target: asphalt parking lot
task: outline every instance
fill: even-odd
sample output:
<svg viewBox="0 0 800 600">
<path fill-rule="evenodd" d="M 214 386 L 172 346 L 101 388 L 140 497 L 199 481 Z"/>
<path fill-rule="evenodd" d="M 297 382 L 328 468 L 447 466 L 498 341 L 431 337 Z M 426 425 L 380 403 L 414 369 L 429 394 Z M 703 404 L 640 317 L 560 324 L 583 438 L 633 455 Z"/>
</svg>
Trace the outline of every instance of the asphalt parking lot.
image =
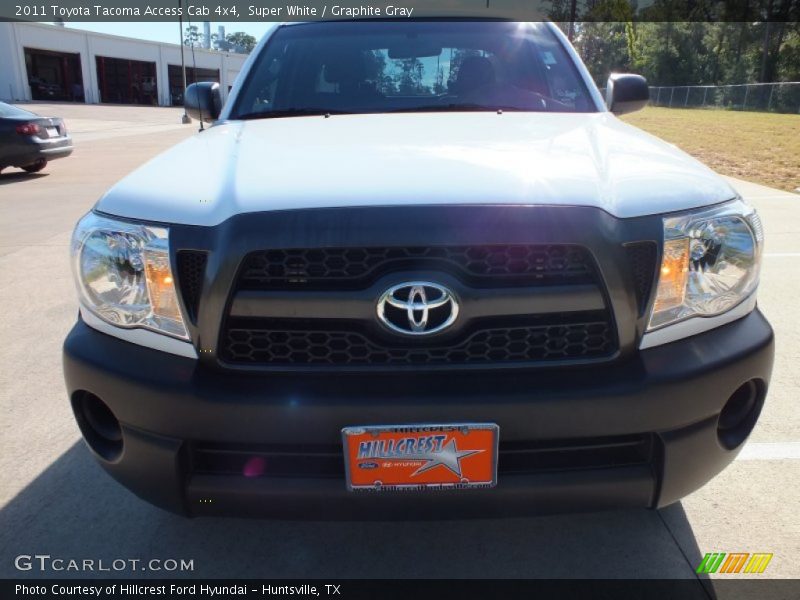
<svg viewBox="0 0 800 600">
<path fill-rule="evenodd" d="M 188 520 L 168 514 L 137 499 L 102 472 L 83 445 L 68 404 L 61 374 L 61 343 L 75 319 L 77 308 L 68 259 L 68 243 L 73 224 L 113 182 L 162 150 L 196 132 L 196 125 L 181 125 L 178 109 L 63 105 L 31 106 L 30 110 L 64 116 L 77 145 L 72 157 L 51 163 L 43 173 L 31 175 L 11 169 L 0 176 L 0 384 L 0 577 L 39 577 L 41 573 L 16 571 L 13 558 L 21 554 L 44 554 L 66 558 L 180 558 L 194 560 L 193 577 L 489 577 L 629 577 L 696 578 L 694 571 L 705 552 L 767 552 L 775 555 L 763 577 L 800 578 L 800 432 L 800 369 L 800 196 L 734 180 L 734 185 L 762 213 L 767 239 L 759 303 L 776 330 L 777 354 L 771 389 L 760 422 L 739 459 L 703 489 L 663 511 L 627 511 L 500 520 L 370 523 L 289 522 L 230 519 Z M 49 576 L 80 576 L 86 574 L 61 572 Z M 164 576 L 158 572 L 145 572 L 142 576 Z M 190 179 L 189 172 L 174 175 Z"/>
</svg>

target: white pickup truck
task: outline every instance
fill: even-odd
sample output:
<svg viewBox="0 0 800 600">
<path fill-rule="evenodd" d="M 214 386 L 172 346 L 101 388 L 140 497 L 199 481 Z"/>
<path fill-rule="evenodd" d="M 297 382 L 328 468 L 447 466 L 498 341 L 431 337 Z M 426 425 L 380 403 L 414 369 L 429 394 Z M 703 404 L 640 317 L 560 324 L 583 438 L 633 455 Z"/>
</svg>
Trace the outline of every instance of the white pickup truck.
<svg viewBox="0 0 800 600">
<path fill-rule="evenodd" d="M 460 515 L 481 517 L 611 507 L 662 507 L 697 489 L 733 460 L 759 417 L 774 360 L 772 329 L 755 306 L 763 236 L 758 216 L 723 179 L 688 155 L 616 118 L 647 103 L 648 87 L 639 75 L 611 75 L 604 100 L 568 40 L 554 24 L 467 20 L 297 22 L 274 27 L 255 49 L 223 107 L 217 83 L 198 83 L 185 91 L 188 113 L 211 125 L 121 180 L 77 225 L 71 246 L 81 316 L 64 344 L 64 365 L 69 398 L 88 446 L 109 473 L 140 496 L 165 509 L 186 515 L 245 514 L 316 518 L 398 518 Z"/>
</svg>

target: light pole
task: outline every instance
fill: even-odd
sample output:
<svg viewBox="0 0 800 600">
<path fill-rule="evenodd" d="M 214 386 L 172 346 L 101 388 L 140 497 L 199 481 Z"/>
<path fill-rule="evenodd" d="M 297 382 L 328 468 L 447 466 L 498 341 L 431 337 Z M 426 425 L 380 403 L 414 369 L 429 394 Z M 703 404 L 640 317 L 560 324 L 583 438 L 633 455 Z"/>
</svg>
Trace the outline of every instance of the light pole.
<svg viewBox="0 0 800 600">
<path fill-rule="evenodd" d="M 183 30 L 182 19 L 182 0 L 178 0 L 179 30 L 180 28 L 179 35 L 181 54 L 181 63 L 182 81 L 183 91 L 182 95 L 184 102 L 184 111 L 182 117 L 182 124 L 191 124 L 191 119 L 186 112 L 185 103 L 186 77 L 186 71 L 184 55 Z"/>
</svg>

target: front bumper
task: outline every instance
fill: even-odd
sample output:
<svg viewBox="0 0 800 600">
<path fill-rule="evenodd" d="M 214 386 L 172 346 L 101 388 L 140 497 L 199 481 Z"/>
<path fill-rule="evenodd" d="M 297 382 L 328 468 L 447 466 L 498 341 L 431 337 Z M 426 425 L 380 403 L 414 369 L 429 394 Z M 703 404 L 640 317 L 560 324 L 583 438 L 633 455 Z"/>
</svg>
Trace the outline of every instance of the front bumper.
<svg viewBox="0 0 800 600">
<path fill-rule="evenodd" d="M 78 322 L 64 342 L 64 368 L 68 393 L 73 400 L 86 391 L 102 399 L 122 424 L 124 451 L 112 462 L 97 457 L 105 470 L 139 496 L 165 509 L 186 515 L 249 514 L 274 517 L 383 519 L 417 517 L 491 517 L 559 511 L 630 507 L 660 507 L 676 501 L 703 485 L 734 459 L 742 445 L 727 450 L 718 440 L 717 423 L 723 406 L 742 383 L 755 380 L 759 390 L 759 410 L 771 375 L 774 350 L 772 329 L 758 310 L 741 319 L 707 333 L 636 353 L 632 358 L 601 366 L 510 371 L 400 374 L 244 373 L 210 369 L 194 360 L 170 355 L 113 338 Z M 345 491 L 344 478 L 334 470 L 322 476 L 307 476 L 301 472 L 248 478 L 240 474 L 197 468 L 197 454 L 205 447 L 228 455 L 256 452 L 313 454 L 317 449 L 335 464 L 343 425 L 418 423 L 495 422 L 500 426 L 500 473 L 497 487 L 489 490 L 356 494 Z M 604 463 L 591 459 L 626 440 L 638 440 L 641 461 L 611 452 Z M 532 458 L 523 469 L 504 469 L 519 448 L 542 448 L 550 459 Z"/>
</svg>

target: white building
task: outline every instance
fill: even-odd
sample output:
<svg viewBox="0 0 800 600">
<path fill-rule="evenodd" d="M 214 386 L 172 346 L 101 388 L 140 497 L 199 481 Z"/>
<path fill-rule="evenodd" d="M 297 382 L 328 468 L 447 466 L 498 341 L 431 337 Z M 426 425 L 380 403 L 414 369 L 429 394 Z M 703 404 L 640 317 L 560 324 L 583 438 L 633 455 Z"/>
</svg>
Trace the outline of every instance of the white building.
<svg viewBox="0 0 800 600">
<path fill-rule="evenodd" d="M 73 101 L 93 103 L 154 104 L 165 106 L 183 104 L 183 87 L 181 69 L 181 46 L 110 35 L 39 23 L 0 22 L 0 100 L 11 101 Z M 218 81 L 225 98 L 246 59 L 246 55 L 195 48 L 193 58 L 191 48 L 185 47 L 185 60 L 188 84 L 198 81 Z"/>
</svg>

